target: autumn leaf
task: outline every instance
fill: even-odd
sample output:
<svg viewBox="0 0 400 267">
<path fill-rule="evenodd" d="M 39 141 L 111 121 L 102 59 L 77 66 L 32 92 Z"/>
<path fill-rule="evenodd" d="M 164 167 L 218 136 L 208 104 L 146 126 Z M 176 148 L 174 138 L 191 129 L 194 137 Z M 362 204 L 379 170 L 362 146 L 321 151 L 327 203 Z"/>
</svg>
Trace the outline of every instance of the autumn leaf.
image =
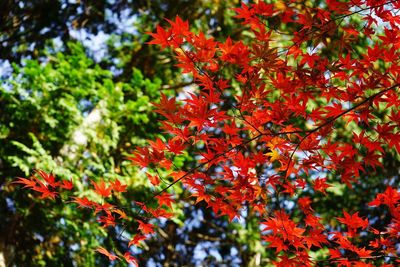
<svg viewBox="0 0 400 267">
<path fill-rule="evenodd" d="M 326 194 L 326 189 L 332 186 L 326 183 L 327 179 L 328 178 L 316 178 L 313 182 L 313 186 L 314 190 L 321 192 L 325 194 Z"/>
<path fill-rule="evenodd" d="M 373 206 L 386 205 L 390 207 L 393 211 L 395 209 L 396 205 L 400 200 L 400 195 L 399 191 L 388 185 L 384 193 L 378 193 L 374 200 L 369 203 L 369 206 Z"/>
<path fill-rule="evenodd" d="M 57 192 L 53 191 L 46 185 L 39 181 L 37 181 L 37 183 L 38 185 L 33 187 L 32 189 L 35 191 L 39 192 L 43 195 L 40 196 L 41 199 L 48 198 L 53 199 L 53 201 L 58 194 Z"/>
<path fill-rule="evenodd" d="M 180 140 L 169 140 L 168 143 L 167 147 L 170 152 L 175 154 L 176 155 L 180 155 L 185 148 L 187 146 Z"/>
<path fill-rule="evenodd" d="M 119 219 L 127 219 L 128 217 L 126 213 L 124 211 L 117 208 L 113 209 L 112 208 L 112 212 L 117 213 L 119 215 Z"/>
<path fill-rule="evenodd" d="M 55 177 L 53 174 L 44 172 L 43 170 L 35 170 L 35 173 L 39 175 L 43 180 L 46 184 L 46 185 L 54 188 L 58 186 L 59 186 L 59 182 L 56 182 Z"/>
<path fill-rule="evenodd" d="M 172 200 L 173 195 L 164 192 L 164 193 L 158 196 L 156 196 L 157 201 L 158 199 L 159 206 L 161 206 L 165 205 L 170 208 L 172 208 L 173 198 Z"/>
<path fill-rule="evenodd" d="M 152 175 L 148 173 L 146 173 L 146 175 L 148 178 L 150 182 L 153 186 L 158 186 L 160 184 L 160 180 L 158 176 L 159 175 Z"/>
<path fill-rule="evenodd" d="M 272 162 L 276 161 L 280 159 L 280 155 L 278 150 L 274 149 L 272 150 L 270 150 L 272 151 L 265 154 L 270 157 L 270 161 Z"/>
<path fill-rule="evenodd" d="M 136 246 L 142 241 L 146 239 L 147 238 L 143 235 L 137 234 L 129 241 L 128 246 L 132 246 L 132 245 Z"/>
<path fill-rule="evenodd" d="M 276 248 L 276 252 L 278 253 L 283 250 L 284 251 L 288 250 L 288 246 L 287 246 L 282 238 L 275 236 L 262 236 L 263 240 L 270 243 L 269 246 L 270 247 Z"/>
<path fill-rule="evenodd" d="M 77 197 L 73 197 L 71 202 L 75 203 L 79 205 L 79 207 L 87 208 L 91 208 L 95 203 L 87 199 L 87 197 L 81 198 Z"/>
<path fill-rule="evenodd" d="M 33 179 L 28 179 L 20 177 L 16 178 L 19 180 L 16 181 L 11 182 L 13 183 L 18 184 L 22 184 L 25 186 L 22 188 L 34 188 L 36 185 L 36 181 Z"/>
<path fill-rule="evenodd" d="M 98 252 L 106 256 L 111 261 L 115 261 L 113 260 L 119 259 L 119 257 L 111 253 L 104 248 L 103 247 L 99 247 L 95 250 Z"/>
<path fill-rule="evenodd" d="M 104 181 L 102 180 L 101 182 L 97 183 L 92 180 L 91 182 L 95 189 L 94 191 L 101 196 L 105 198 L 109 197 L 111 194 L 112 187 L 107 187 Z"/>
<path fill-rule="evenodd" d="M 344 217 L 340 218 L 337 218 L 338 221 L 346 225 L 350 228 L 354 228 L 355 229 L 360 228 L 365 229 L 369 224 L 368 219 L 363 219 L 358 216 L 358 212 L 355 213 L 351 215 L 345 211 L 343 211 L 343 213 Z"/>
<path fill-rule="evenodd" d="M 122 184 L 117 178 L 115 181 L 110 183 L 110 186 L 113 191 L 118 192 L 126 192 L 127 185 Z"/>
<path fill-rule="evenodd" d="M 104 228 L 111 226 L 113 227 L 116 226 L 117 222 L 116 224 L 115 217 L 109 212 L 107 212 L 105 216 L 98 216 L 100 217 L 96 220 L 100 223 L 101 223 Z"/>
<path fill-rule="evenodd" d="M 140 220 L 137 220 L 138 224 L 139 222 L 138 230 L 140 230 L 144 235 L 149 234 L 155 233 L 154 232 L 154 226 L 152 224 L 146 223 Z"/>
<path fill-rule="evenodd" d="M 125 259 L 127 263 L 134 264 L 132 265 L 137 267 L 138 265 L 139 267 L 137 259 L 133 256 L 129 253 L 131 252 L 127 252 L 125 253 L 124 254 L 124 259 Z"/>
<path fill-rule="evenodd" d="M 74 186 L 73 185 L 72 180 L 63 180 L 61 184 L 60 185 L 61 188 L 68 190 L 72 190 Z"/>
<path fill-rule="evenodd" d="M 158 109 L 154 110 L 162 115 L 168 115 L 168 114 L 176 112 L 177 108 L 176 99 L 175 97 L 169 98 L 164 94 L 161 94 L 160 104 L 154 103 L 153 105 Z"/>
<path fill-rule="evenodd" d="M 148 44 L 152 44 L 161 45 L 162 48 L 168 47 L 170 44 L 171 30 L 166 31 L 165 29 L 158 25 L 156 29 L 156 33 L 147 32 L 149 33 L 146 33 L 153 37 L 153 40 L 152 40 L 146 43 Z"/>
<path fill-rule="evenodd" d="M 189 25 L 188 21 L 184 21 L 178 16 L 176 16 L 175 21 L 174 21 L 167 19 L 166 19 L 171 26 L 171 29 L 173 33 L 177 36 L 183 35 L 187 35 L 190 33 L 189 29 Z"/>
</svg>

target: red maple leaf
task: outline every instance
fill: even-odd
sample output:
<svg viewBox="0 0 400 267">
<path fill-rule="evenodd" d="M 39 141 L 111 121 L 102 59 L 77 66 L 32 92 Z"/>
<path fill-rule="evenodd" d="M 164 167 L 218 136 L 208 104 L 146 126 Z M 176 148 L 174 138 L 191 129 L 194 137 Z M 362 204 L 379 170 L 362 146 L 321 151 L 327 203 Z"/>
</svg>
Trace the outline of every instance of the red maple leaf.
<svg viewBox="0 0 400 267">
<path fill-rule="evenodd" d="M 326 193 L 326 189 L 330 187 L 330 185 L 326 183 L 327 179 L 328 178 L 316 178 L 313 183 L 313 188 L 317 191 L 319 191 L 325 194 Z"/>
<path fill-rule="evenodd" d="M 264 241 L 269 242 L 269 247 L 273 247 L 276 248 L 276 252 L 278 253 L 283 250 L 284 251 L 288 250 L 288 246 L 287 246 L 282 238 L 281 238 L 277 236 L 263 236 Z"/>
<path fill-rule="evenodd" d="M 146 177 L 147 176 L 149 180 L 152 185 L 157 186 L 160 184 L 160 180 L 158 176 L 159 175 L 152 175 L 148 173 L 146 173 Z"/>
<path fill-rule="evenodd" d="M 165 205 L 170 208 L 172 208 L 172 203 L 175 201 L 172 199 L 173 195 L 171 194 L 169 194 L 164 192 L 163 194 L 156 196 L 156 197 L 158 201 L 160 206 Z"/>
<path fill-rule="evenodd" d="M 140 220 L 137 220 L 137 221 L 139 224 L 138 228 L 144 235 L 149 234 L 155 233 L 154 232 L 154 226 L 152 224 L 146 223 Z"/>
<path fill-rule="evenodd" d="M 167 147 L 170 152 L 175 154 L 176 155 L 180 155 L 185 148 L 186 146 L 184 142 L 181 141 L 183 140 L 169 140 L 168 143 Z"/>
<path fill-rule="evenodd" d="M 55 177 L 53 174 L 44 172 L 43 170 L 35 170 L 36 173 L 45 181 L 47 185 L 54 188 L 55 187 L 59 186 L 59 182 L 56 182 Z"/>
<path fill-rule="evenodd" d="M 117 179 L 115 181 L 110 183 L 110 186 L 113 191 L 118 192 L 126 192 L 127 185 L 123 184 Z"/>
<path fill-rule="evenodd" d="M 114 254 L 111 253 L 104 248 L 103 247 L 99 247 L 95 250 L 98 252 L 106 256 L 110 261 L 114 261 L 115 260 L 120 258 Z"/>
<path fill-rule="evenodd" d="M 165 30 L 160 26 L 158 25 L 156 29 L 156 33 L 147 32 L 147 34 L 151 35 L 153 38 L 154 39 L 148 42 L 146 43 L 149 44 L 161 45 L 162 48 L 168 47 L 170 44 L 172 31 L 170 30 Z"/>
<path fill-rule="evenodd" d="M 95 189 L 94 191 L 98 194 L 105 198 L 109 197 L 111 194 L 112 187 L 110 185 L 108 188 L 103 180 L 98 183 L 97 183 L 92 180 L 91 182 Z"/>
<path fill-rule="evenodd" d="M 132 265 L 136 267 L 140 266 L 138 264 L 138 260 L 128 252 L 124 253 L 124 259 L 125 259 L 127 263 L 134 264 Z"/>
<path fill-rule="evenodd" d="M 22 188 L 32 188 L 36 186 L 36 182 L 35 179 L 28 179 L 20 177 L 17 177 L 18 180 L 16 181 L 11 182 L 13 183 L 18 184 L 22 184 L 25 186 Z"/>
<path fill-rule="evenodd" d="M 368 227 L 369 224 L 368 219 L 363 219 L 358 216 L 358 212 L 355 213 L 351 215 L 345 211 L 343 211 L 344 217 L 342 218 L 337 218 L 337 220 L 349 227 L 355 229 L 360 228 L 364 229 Z"/>
<path fill-rule="evenodd" d="M 63 180 L 61 184 L 60 185 L 61 188 L 68 190 L 72 190 L 74 186 L 73 185 L 72 180 Z"/>
<path fill-rule="evenodd" d="M 146 239 L 147 238 L 143 235 L 137 234 L 129 241 L 128 246 L 137 245 L 142 241 Z"/>
<path fill-rule="evenodd" d="M 189 25 L 188 21 L 184 21 L 178 16 L 176 16 L 175 21 L 174 21 L 167 19 L 166 19 L 171 26 L 172 33 L 178 36 L 191 34 L 191 32 L 189 30 Z"/>
<path fill-rule="evenodd" d="M 390 186 L 387 186 L 387 187 L 384 193 L 379 193 L 374 200 L 369 203 L 370 206 L 378 206 L 383 204 L 389 206 L 392 210 L 396 210 L 395 209 L 396 204 L 400 201 L 400 194 L 397 190 Z"/>
<path fill-rule="evenodd" d="M 53 191 L 46 185 L 40 181 L 37 181 L 37 183 L 38 185 L 33 187 L 32 189 L 35 191 L 40 192 L 42 195 L 39 197 L 42 199 L 46 198 L 55 199 L 55 198 L 58 194 L 58 193 Z"/>
<path fill-rule="evenodd" d="M 81 198 L 77 197 L 73 197 L 73 200 L 70 202 L 76 203 L 80 206 L 78 207 L 90 208 L 95 204 L 94 202 L 87 199 L 87 197 Z"/>
</svg>

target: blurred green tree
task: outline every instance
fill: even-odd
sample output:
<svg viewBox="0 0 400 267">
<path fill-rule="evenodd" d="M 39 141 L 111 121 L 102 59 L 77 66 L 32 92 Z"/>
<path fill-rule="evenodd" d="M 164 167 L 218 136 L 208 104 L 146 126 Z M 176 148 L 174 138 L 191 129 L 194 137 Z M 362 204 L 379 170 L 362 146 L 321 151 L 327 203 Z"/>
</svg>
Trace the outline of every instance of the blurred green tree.
<svg viewBox="0 0 400 267">
<path fill-rule="evenodd" d="M 9 183 L 15 176 L 29 175 L 33 169 L 46 169 L 65 179 L 72 179 L 79 191 L 79 196 L 84 196 L 89 178 L 95 180 L 100 178 L 113 179 L 117 178 L 130 186 L 129 194 L 134 195 L 147 194 L 143 177 L 134 173 L 134 169 L 124 162 L 124 158 L 127 154 L 130 147 L 143 143 L 144 139 L 156 135 L 157 125 L 150 101 L 158 99 L 161 82 L 158 78 L 152 81 L 143 77 L 139 70 L 134 70 L 131 80 L 125 83 L 120 82 L 114 83 L 110 72 L 102 69 L 86 56 L 82 45 L 69 43 L 70 54 L 47 54 L 48 63 L 40 63 L 36 60 L 26 60 L 23 67 L 15 67 L 12 77 L 4 81 L 0 89 L 1 110 L 0 120 L 1 130 L 0 147 L 1 161 L 0 176 L 2 185 L 0 211 L 2 221 L 0 225 L 1 247 L 7 261 L 18 266 L 29 265 L 42 266 L 62 262 L 66 265 L 83 265 L 93 263 L 95 258 L 93 250 L 100 242 L 99 238 L 107 238 L 106 230 L 102 229 L 88 213 L 73 206 L 65 206 L 59 201 L 54 202 L 34 199 L 32 195 L 17 190 Z M 129 205 L 130 198 L 116 200 L 121 205 Z"/>
</svg>

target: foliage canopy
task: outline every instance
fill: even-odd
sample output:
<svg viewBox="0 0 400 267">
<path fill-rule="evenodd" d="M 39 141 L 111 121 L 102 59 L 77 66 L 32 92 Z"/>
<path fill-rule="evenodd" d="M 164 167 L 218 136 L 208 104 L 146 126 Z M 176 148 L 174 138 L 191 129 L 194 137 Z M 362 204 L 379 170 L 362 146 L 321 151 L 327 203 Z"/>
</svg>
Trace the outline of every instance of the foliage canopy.
<svg viewBox="0 0 400 267">
<path fill-rule="evenodd" d="M 181 210 L 177 195 L 186 194 L 215 216 L 223 216 L 240 224 L 247 223 L 260 232 L 246 242 L 255 246 L 253 257 L 243 258 L 243 264 L 286 266 L 394 266 L 399 263 L 400 194 L 397 188 L 400 145 L 399 52 L 400 47 L 399 24 L 399 2 L 375 0 L 342 2 L 329 0 L 312 4 L 298 1 L 246 4 L 234 9 L 245 30 L 238 38 L 213 38 L 202 32 L 191 31 L 188 22 L 178 17 L 168 21 L 168 27 L 157 26 L 150 43 L 172 51 L 178 66 L 197 86 L 187 88 L 174 97 L 161 93 L 160 100 L 154 103 L 155 111 L 163 117 L 159 124 L 165 136 L 154 136 L 146 146 L 138 146 L 129 158 L 145 175 L 155 191 L 139 196 L 126 193 L 134 188 L 130 180 L 117 176 L 88 180 L 81 185 L 90 187 L 86 197 L 68 189 L 75 186 L 46 172 L 38 171 L 28 179 L 20 178 L 14 181 L 35 191 L 34 196 L 44 199 L 68 202 L 87 211 L 87 216 L 95 219 L 106 231 L 114 231 L 114 238 L 126 244 L 117 248 L 111 241 L 109 247 L 100 246 L 97 250 L 111 261 L 120 260 L 137 263 L 135 251 L 146 246 L 146 239 L 153 237 L 157 227 L 173 220 L 174 212 Z M 118 86 L 108 90 L 113 97 Z M 113 82 L 104 80 L 104 87 Z"/>
</svg>

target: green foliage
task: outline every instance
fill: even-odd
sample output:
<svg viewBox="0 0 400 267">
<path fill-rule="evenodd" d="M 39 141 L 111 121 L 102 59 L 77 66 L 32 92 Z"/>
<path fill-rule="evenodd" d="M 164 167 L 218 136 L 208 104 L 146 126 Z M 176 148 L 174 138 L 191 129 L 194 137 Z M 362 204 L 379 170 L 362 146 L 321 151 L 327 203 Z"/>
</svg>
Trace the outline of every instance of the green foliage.
<svg viewBox="0 0 400 267">
<path fill-rule="evenodd" d="M 135 194 L 134 189 L 146 196 L 146 183 L 142 176 L 135 175 L 136 171 L 124 161 L 124 157 L 134 145 L 143 144 L 145 138 L 151 138 L 158 126 L 150 103 L 159 97 L 160 80 L 145 79 L 139 70 L 134 70 L 132 78 L 128 83 L 112 81 L 112 74 L 96 65 L 86 56 L 81 44 L 69 43 L 70 54 L 47 54 L 48 61 L 26 60 L 23 67 L 14 66 L 13 76 L 4 81 L 0 89 L 1 101 L 0 123 L 1 127 L 0 152 L 2 156 L 0 174 L 2 184 L 0 217 L 5 219 L 0 226 L 1 234 L 0 242 L 15 244 L 9 254 L 15 264 L 24 265 L 35 262 L 36 266 L 44 266 L 57 265 L 62 262 L 66 266 L 72 266 L 73 262 L 81 266 L 93 266 L 97 258 L 94 249 L 108 238 L 107 231 L 99 226 L 87 211 L 78 209 L 74 204 L 66 205 L 61 200 L 51 201 L 38 200 L 32 195 L 20 190 L 10 183 L 16 176 L 27 176 L 34 169 L 47 169 L 63 179 L 72 179 L 77 189 L 77 197 L 87 195 L 88 183 L 89 178 L 94 180 L 102 178 L 113 180 L 117 178 L 130 186 L 131 190 L 127 194 Z M 114 199 L 121 205 L 129 206 L 130 198 Z"/>
</svg>

